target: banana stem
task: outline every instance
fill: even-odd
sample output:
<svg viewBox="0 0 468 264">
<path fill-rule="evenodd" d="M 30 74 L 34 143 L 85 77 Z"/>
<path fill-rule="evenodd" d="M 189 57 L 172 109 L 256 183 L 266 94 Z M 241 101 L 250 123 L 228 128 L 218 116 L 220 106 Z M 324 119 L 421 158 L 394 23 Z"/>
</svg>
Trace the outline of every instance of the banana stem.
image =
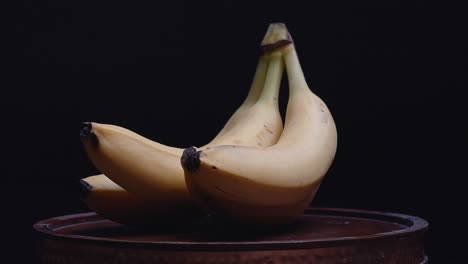
<svg viewBox="0 0 468 264">
<path fill-rule="evenodd" d="M 297 90 L 302 91 L 305 89 L 309 89 L 304 76 L 296 51 L 294 45 L 292 38 L 285 24 L 281 23 L 274 23 L 270 24 L 262 42 L 261 46 L 264 52 L 281 52 L 284 59 L 284 65 L 287 71 L 288 79 L 290 90 L 290 95 L 295 93 Z"/>
<path fill-rule="evenodd" d="M 292 43 L 292 39 L 284 23 L 271 23 L 268 28 L 266 33 L 261 43 L 261 48 L 263 52 L 271 52 L 279 50 L 282 47 L 286 46 L 291 43 Z"/>
<path fill-rule="evenodd" d="M 281 81 L 283 73 L 283 67 L 284 69 L 283 63 L 282 56 L 281 52 L 275 52 L 270 55 L 270 62 L 268 66 L 268 69 L 262 93 L 259 98 L 257 102 L 272 103 L 278 103 L 278 98 Z"/>
<path fill-rule="evenodd" d="M 268 62 L 269 56 L 265 55 L 261 55 L 259 61 L 257 65 L 256 71 L 248 94 L 245 100 L 244 101 L 243 105 L 253 105 L 259 98 L 262 92 L 265 81 L 266 76 L 268 67 Z"/>
<path fill-rule="evenodd" d="M 295 48 L 293 44 L 291 44 L 283 49 L 283 54 L 284 62 L 288 78 L 289 87 L 290 91 L 290 95 L 297 92 L 297 91 L 301 91 L 305 89 L 309 89 L 299 61 L 297 53 Z"/>
</svg>

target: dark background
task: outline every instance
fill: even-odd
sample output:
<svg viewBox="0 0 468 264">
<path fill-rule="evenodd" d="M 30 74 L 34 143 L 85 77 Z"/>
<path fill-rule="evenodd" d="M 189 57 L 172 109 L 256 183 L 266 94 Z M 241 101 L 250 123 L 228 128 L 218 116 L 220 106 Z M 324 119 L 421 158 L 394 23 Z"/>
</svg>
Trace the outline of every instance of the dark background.
<svg viewBox="0 0 468 264">
<path fill-rule="evenodd" d="M 33 223 L 42 219 L 87 210 L 79 199 L 78 179 L 98 173 L 84 153 L 78 135 L 80 121 L 92 121 L 121 125 L 159 142 L 175 146 L 203 145 L 212 138 L 245 97 L 253 75 L 259 54 L 258 45 L 270 22 L 285 22 L 293 36 L 310 88 L 325 101 L 334 115 L 339 134 L 339 145 L 336 159 L 313 204 L 317 206 L 360 208 L 412 214 L 427 219 L 431 225 L 426 237 L 427 254 L 434 263 L 455 263 L 461 248 L 454 239 L 461 235 L 465 218 L 456 213 L 464 209 L 459 202 L 465 197 L 461 180 L 468 175 L 462 166 L 466 159 L 467 127 L 461 92 L 466 88 L 465 75 L 467 42 L 464 13 L 461 9 L 424 8 L 422 3 L 409 9 L 388 3 L 370 8 L 281 5 L 240 5 L 232 1 L 221 1 L 214 4 L 191 4 L 178 2 L 140 6 L 128 3 L 112 4 L 22 1 L 11 17 L 14 36 L 6 42 L 12 45 L 7 54 L 1 109 L 2 114 L 3 228 L 8 246 L 6 252 L 17 258 L 32 261 L 37 238 L 32 228 Z M 285 111 L 288 86 L 284 86 L 280 98 L 281 112 Z"/>
</svg>

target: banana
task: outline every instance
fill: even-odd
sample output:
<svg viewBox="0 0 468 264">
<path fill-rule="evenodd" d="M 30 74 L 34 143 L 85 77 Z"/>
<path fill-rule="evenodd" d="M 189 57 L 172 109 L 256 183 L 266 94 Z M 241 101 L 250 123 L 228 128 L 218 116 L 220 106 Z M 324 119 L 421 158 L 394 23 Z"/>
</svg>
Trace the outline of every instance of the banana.
<svg viewBox="0 0 468 264">
<path fill-rule="evenodd" d="M 154 213 L 167 218 L 172 218 L 165 212 L 184 209 L 192 212 L 195 207 L 188 193 L 180 160 L 183 149 L 167 146 L 153 141 L 122 127 L 104 124 L 86 122 L 82 124 L 80 132 L 82 142 L 88 156 L 97 168 L 114 182 L 123 188 L 118 192 L 127 191 L 150 204 Z M 282 131 L 283 125 L 278 107 L 278 94 L 283 71 L 283 61 L 280 53 L 270 53 L 266 51 L 261 57 L 257 67 L 253 82 L 246 99 L 231 117 L 223 128 L 211 142 L 200 149 L 205 149 L 218 144 L 233 144 L 247 146 L 267 147 L 276 143 Z M 99 212 L 99 207 L 105 202 L 92 204 L 90 200 L 89 206 Z M 117 215 L 116 211 L 109 210 Z M 112 214 L 107 213 L 110 219 Z"/>
<path fill-rule="evenodd" d="M 146 201 L 127 191 L 112 181 L 102 173 L 98 175 L 90 176 L 80 180 L 82 187 L 84 203 L 92 210 L 104 217 L 116 222 L 128 225 L 141 227 L 143 226 L 150 227 L 155 226 L 155 223 L 166 227 L 172 223 L 173 219 L 179 216 L 183 217 L 184 215 L 191 214 L 196 215 L 199 211 L 189 211 L 195 208 L 188 206 L 186 208 L 167 208 L 163 211 L 161 207 Z M 171 218 L 163 217 L 170 214 Z"/>
<path fill-rule="evenodd" d="M 331 165 L 335 155 L 337 146 L 337 133 L 335 123 L 331 114 L 325 103 L 311 91 L 307 84 L 291 37 L 285 25 L 277 23 L 269 25 L 269 31 L 278 38 L 262 43 L 266 49 L 272 49 L 282 53 L 289 83 L 289 96 L 284 129 L 276 145 L 264 148 L 231 145 L 215 146 L 201 150 L 191 147 L 186 149 L 181 159 L 189 192 L 199 206 L 203 207 L 209 213 L 225 221 L 246 226 L 271 227 L 291 222 L 301 214 L 313 199 L 325 174 Z"/>
</svg>

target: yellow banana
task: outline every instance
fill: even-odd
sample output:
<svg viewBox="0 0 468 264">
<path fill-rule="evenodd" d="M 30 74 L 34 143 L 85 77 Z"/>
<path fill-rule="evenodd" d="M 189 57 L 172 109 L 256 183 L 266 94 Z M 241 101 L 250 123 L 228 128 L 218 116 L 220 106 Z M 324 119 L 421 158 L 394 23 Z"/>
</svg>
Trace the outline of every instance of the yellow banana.
<svg viewBox="0 0 468 264">
<path fill-rule="evenodd" d="M 116 222 L 134 226 L 144 226 L 151 227 L 159 225 L 167 226 L 173 223 L 174 219 L 182 218 L 187 215 L 191 214 L 195 215 L 200 214 L 199 210 L 191 206 L 185 208 L 179 207 L 178 208 L 157 206 L 127 191 L 102 174 L 87 177 L 80 180 L 83 188 L 84 194 L 83 200 L 88 207 L 102 216 Z"/>
<path fill-rule="evenodd" d="M 94 123 L 83 123 L 80 133 L 84 147 L 88 156 L 97 168 L 106 175 L 97 176 L 103 179 L 107 176 L 118 186 L 122 187 L 121 192 L 126 191 L 151 204 L 154 214 L 170 218 L 167 212 L 174 209 L 193 211 L 194 206 L 188 193 L 180 160 L 183 150 L 178 148 L 170 147 L 150 140 L 127 129 L 117 126 Z M 214 139 L 202 148 L 208 148 L 213 145 L 232 144 L 248 146 L 266 147 L 276 143 L 282 131 L 282 122 L 278 107 L 278 95 L 283 69 L 283 62 L 280 53 L 262 55 L 258 64 L 252 85 L 246 99 Z M 97 212 L 106 210 L 104 203 L 88 202 L 88 206 Z M 117 215 L 116 211 L 109 210 Z M 107 216 L 112 217 L 108 212 Z"/>
<path fill-rule="evenodd" d="M 282 53 L 289 84 L 289 96 L 284 129 L 277 143 L 271 147 L 260 148 L 230 145 L 216 146 L 198 151 L 192 147 L 185 150 L 181 160 L 184 169 L 186 182 L 191 195 L 205 210 L 218 217 L 231 222 L 262 227 L 269 227 L 291 222 L 301 214 L 313 199 L 325 174 L 331 165 L 335 155 L 337 144 L 337 133 L 333 118 L 325 103 L 309 89 L 307 84 L 291 37 L 284 24 L 271 24 L 269 29 L 276 38 L 265 42 L 264 46 Z"/>
</svg>

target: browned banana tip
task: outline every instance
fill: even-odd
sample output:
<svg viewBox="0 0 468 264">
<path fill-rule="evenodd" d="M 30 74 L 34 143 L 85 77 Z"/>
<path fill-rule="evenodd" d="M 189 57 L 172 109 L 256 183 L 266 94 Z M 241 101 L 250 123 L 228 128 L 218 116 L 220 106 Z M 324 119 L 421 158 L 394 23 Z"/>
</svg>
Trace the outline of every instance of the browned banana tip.
<svg viewBox="0 0 468 264">
<path fill-rule="evenodd" d="M 82 122 L 80 126 L 80 137 L 82 141 L 84 141 L 89 140 L 89 141 L 93 147 L 98 147 L 99 143 L 99 141 L 96 135 L 93 131 L 91 122 Z"/>
<path fill-rule="evenodd" d="M 294 42 L 285 24 L 283 23 L 270 23 L 269 26 L 260 46 L 261 52 L 263 54 L 272 52 L 290 44 Z"/>
<path fill-rule="evenodd" d="M 82 179 L 81 178 L 79 182 L 80 184 L 80 192 L 79 190 L 80 195 L 80 199 L 83 201 L 87 200 L 88 197 L 90 193 L 93 188 L 93 186 L 84 180 Z"/>
<path fill-rule="evenodd" d="M 197 171 L 200 165 L 200 152 L 202 151 L 197 151 L 195 147 L 191 146 L 193 147 L 186 148 L 183 152 L 182 156 L 181 157 L 181 163 L 183 167 L 187 170 L 191 172 L 193 172 Z"/>
</svg>

